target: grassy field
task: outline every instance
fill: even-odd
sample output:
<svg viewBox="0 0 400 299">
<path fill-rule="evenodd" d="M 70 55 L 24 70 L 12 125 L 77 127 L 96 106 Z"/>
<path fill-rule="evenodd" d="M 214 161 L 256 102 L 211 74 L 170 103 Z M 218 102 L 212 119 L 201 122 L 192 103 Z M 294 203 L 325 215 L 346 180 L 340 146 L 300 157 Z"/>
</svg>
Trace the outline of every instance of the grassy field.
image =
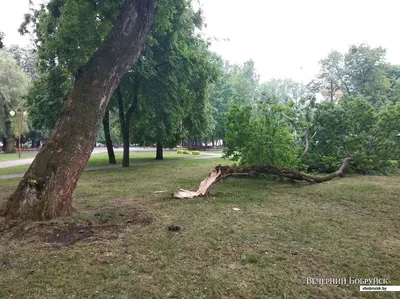
<svg viewBox="0 0 400 299">
<path fill-rule="evenodd" d="M 130 152 L 130 164 L 140 163 L 155 162 L 155 152 Z M 88 167 L 107 166 L 108 164 L 108 157 L 107 153 L 97 153 L 93 154 L 88 162 Z M 29 167 L 28 163 L 27 165 L 16 166 L 14 167 L 0 168 L 0 175 L 5 175 L 25 173 Z M 177 154 L 176 151 L 171 152 L 167 151 L 164 154 L 164 160 L 182 160 L 195 157 L 200 157 L 208 154 L 209 152 L 205 153 L 201 153 L 200 156 L 187 155 Z M 122 164 L 122 152 L 115 152 L 116 159 L 118 164 Z M 14 159 L 8 159 L 11 160 L 16 160 Z M 23 158 L 28 158 L 27 156 Z"/>
<path fill-rule="evenodd" d="M 400 176 L 351 176 L 317 185 L 255 179 L 230 179 L 213 186 L 210 197 L 187 200 L 174 200 L 170 194 L 179 187 L 195 190 L 202 179 L 219 163 L 227 163 L 219 159 L 208 159 L 140 165 L 127 169 L 110 169 L 83 174 L 74 197 L 75 214 L 71 217 L 44 223 L 27 223 L 3 230 L 0 235 L 0 298 L 233 298 L 396 298 L 395 293 L 375 292 L 359 292 L 359 285 L 306 285 L 307 277 L 324 278 L 358 277 L 369 278 L 389 278 L 389 285 L 400 285 Z M 0 181 L 0 202 L 4 202 L 16 186 L 18 180 Z M 178 231 L 167 230 L 171 225 L 181 227 Z"/>
</svg>

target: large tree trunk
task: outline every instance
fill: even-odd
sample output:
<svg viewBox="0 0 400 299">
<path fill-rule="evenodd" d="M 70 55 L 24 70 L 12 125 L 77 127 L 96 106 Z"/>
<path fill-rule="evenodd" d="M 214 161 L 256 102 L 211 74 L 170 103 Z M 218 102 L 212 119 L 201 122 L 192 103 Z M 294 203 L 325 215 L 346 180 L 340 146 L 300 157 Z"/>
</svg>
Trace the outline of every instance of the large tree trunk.
<svg viewBox="0 0 400 299">
<path fill-rule="evenodd" d="M 109 160 L 109 164 L 116 164 L 116 160 L 114 151 L 110 132 L 109 119 L 109 111 L 107 108 L 105 115 L 103 119 L 103 127 L 105 138 L 108 156 Z"/>
<path fill-rule="evenodd" d="M 157 143 L 156 156 L 156 160 L 163 160 L 163 147 L 162 143 L 158 142 Z"/>
<path fill-rule="evenodd" d="M 272 174 L 291 179 L 292 180 L 302 180 L 311 183 L 321 183 L 343 175 L 345 169 L 349 162 L 352 158 L 348 157 L 343 160 L 342 164 L 338 170 L 330 174 L 323 176 L 317 176 L 297 171 L 292 169 L 282 168 L 272 165 L 263 165 L 263 164 L 240 168 L 236 168 L 229 166 L 223 166 L 219 165 L 210 173 L 208 177 L 201 182 L 198 191 L 190 191 L 182 189 L 174 194 L 174 198 L 190 198 L 207 195 L 211 186 L 216 183 L 229 177 L 243 177 L 252 174 Z"/>
<path fill-rule="evenodd" d="M 81 174 L 86 165 L 94 146 L 97 131 L 101 123 L 109 100 L 114 90 L 119 84 L 121 78 L 135 63 L 143 47 L 145 39 L 149 32 L 155 16 L 155 6 L 153 0 L 126 0 L 121 8 L 120 15 L 103 44 L 84 67 L 79 71 L 72 90 L 58 120 L 42 150 L 38 154 L 14 193 L 7 203 L 5 213 L 8 218 L 13 218 L 41 220 L 72 214 L 72 195 Z"/>
</svg>

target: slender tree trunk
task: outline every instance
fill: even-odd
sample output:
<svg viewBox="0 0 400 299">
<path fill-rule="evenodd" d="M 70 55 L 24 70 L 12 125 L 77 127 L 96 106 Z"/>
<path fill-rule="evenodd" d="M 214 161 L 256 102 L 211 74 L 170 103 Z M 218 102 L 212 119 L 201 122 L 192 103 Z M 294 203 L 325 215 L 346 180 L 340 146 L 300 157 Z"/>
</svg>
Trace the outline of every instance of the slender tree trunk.
<svg viewBox="0 0 400 299">
<path fill-rule="evenodd" d="M 212 135 L 212 147 L 216 146 L 215 145 L 215 142 L 214 135 Z"/>
<path fill-rule="evenodd" d="M 114 153 L 112 141 L 110 132 L 109 119 L 109 111 L 107 108 L 105 115 L 103 119 L 103 126 L 106 144 L 109 161 L 109 164 L 116 164 L 115 153 Z"/>
<path fill-rule="evenodd" d="M 40 146 L 40 139 L 38 138 L 32 141 L 32 147 L 35 148 L 39 148 Z"/>
<path fill-rule="evenodd" d="M 163 147 L 162 143 L 158 142 L 157 143 L 156 158 L 156 160 L 163 160 Z"/>
<path fill-rule="evenodd" d="M 2 139 L 2 143 L 3 145 L 1 151 L 4 152 L 5 152 L 6 145 L 7 141 L 7 140 L 3 135 Z"/>
<path fill-rule="evenodd" d="M 130 157 L 129 153 L 130 141 L 129 130 L 129 126 L 126 127 L 123 138 L 123 159 L 122 166 L 125 167 L 129 167 L 130 165 Z"/>
<path fill-rule="evenodd" d="M 11 153 L 15 152 L 15 141 L 12 137 L 12 125 L 10 117 L 10 110 L 7 104 L 4 99 L 4 105 L 3 105 L 5 120 L 4 122 L 5 126 L 5 134 L 4 139 L 5 141 L 3 145 L 3 151 L 6 153 Z"/>
<path fill-rule="evenodd" d="M 121 130 L 123 138 L 123 156 L 122 167 L 129 167 L 130 163 L 130 155 L 129 151 L 130 139 L 130 124 L 133 114 L 136 109 L 138 104 L 139 82 L 138 76 L 134 80 L 133 92 L 133 96 L 130 103 L 128 110 L 125 115 L 124 102 L 124 97 L 121 86 L 118 86 L 116 94 L 117 95 L 119 110 L 119 115 Z"/>
<path fill-rule="evenodd" d="M 123 153 L 122 166 L 125 167 L 129 167 L 130 165 L 129 149 L 130 139 L 130 130 L 129 125 L 130 121 L 131 120 L 126 117 L 125 118 L 124 109 L 123 98 L 121 94 L 120 87 L 118 87 L 118 93 L 121 95 L 118 95 L 119 113 L 119 117 L 123 142 Z"/>
<path fill-rule="evenodd" d="M 104 42 L 83 68 L 79 71 L 72 90 L 57 122 L 44 146 L 38 154 L 14 193 L 9 200 L 5 209 L 5 215 L 9 218 L 40 220 L 50 219 L 59 216 L 66 216 L 72 214 L 72 195 L 81 174 L 86 165 L 92 151 L 98 129 L 101 124 L 108 102 L 114 90 L 119 84 L 121 78 L 135 63 L 141 51 L 154 19 L 155 13 L 154 0 L 126 0 L 121 8 L 120 15 Z"/>
</svg>

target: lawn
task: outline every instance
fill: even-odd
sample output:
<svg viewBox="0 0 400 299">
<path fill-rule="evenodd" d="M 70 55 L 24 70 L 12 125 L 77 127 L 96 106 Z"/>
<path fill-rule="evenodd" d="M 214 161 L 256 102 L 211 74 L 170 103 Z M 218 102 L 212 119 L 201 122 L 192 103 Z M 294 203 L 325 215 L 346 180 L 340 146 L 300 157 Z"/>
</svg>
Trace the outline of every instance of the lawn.
<svg viewBox="0 0 400 299">
<path fill-rule="evenodd" d="M 133 165 L 140 163 L 159 162 L 155 160 L 155 152 L 130 152 L 130 162 Z M 107 153 L 97 153 L 92 155 L 87 166 L 90 167 L 94 167 L 105 166 L 109 165 L 108 161 L 108 157 Z M 170 152 L 165 150 L 164 155 L 164 160 L 181 160 L 188 159 L 196 157 L 201 157 L 205 156 L 211 152 L 202 153 L 198 156 L 177 154 L 176 151 Z M 25 165 L 17 166 L 14 167 L 0 168 L 0 175 L 7 175 L 25 173 L 29 167 L 29 163 Z M 115 152 L 117 164 L 121 165 L 122 161 L 122 152 Z M 14 159 L 8 159 L 11 160 L 16 160 Z"/>
<path fill-rule="evenodd" d="M 358 277 L 371 278 L 375 277 L 388 278 L 390 285 L 400 285 L 400 191 L 399 176 L 355 176 L 342 178 L 321 184 L 290 183 L 274 180 L 233 178 L 213 186 L 210 197 L 187 200 L 174 200 L 170 194 L 178 188 L 197 189 L 199 183 L 218 163 L 228 163 L 221 158 L 145 164 L 126 169 L 112 169 L 83 173 L 73 200 L 77 211 L 73 216 L 44 223 L 19 224 L 0 233 L 0 298 L 396 298 L 395 293 L 359 292 L 359 285 L 306 285 L 307 277 L 324 278 Z M 4 202 L 16 186 L 19 180 L 2 180 L 0 184 L 0 202 Z M 167 230 L 172 225 L 181 227 L 178 231 Z"/>
</svg>

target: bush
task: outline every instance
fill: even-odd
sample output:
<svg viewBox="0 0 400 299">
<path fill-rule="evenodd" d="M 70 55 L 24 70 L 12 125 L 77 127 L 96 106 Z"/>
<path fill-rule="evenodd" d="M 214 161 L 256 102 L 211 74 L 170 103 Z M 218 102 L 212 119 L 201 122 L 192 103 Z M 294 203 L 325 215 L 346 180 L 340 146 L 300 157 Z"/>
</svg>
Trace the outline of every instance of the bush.
<svg viewBox="0 0 400 299">
<path fill-rule="evenodd" d="M 25 149 L 29 148 L 29 145 L 28 144 L 24 144 L 23 143 L 22 148 Z"/>
<path fill-rule="evenodd" d="M 194 155 L 200 155 L 200 151 L 192 151 L 191 154 Z"/>
<path fill-rule="evenodd" d="M 191 154 L 191 152 L 187 150 L 179 150 L 178 149 L 177 154 L 187 154 L 185 155 Z"/>
</svg>

